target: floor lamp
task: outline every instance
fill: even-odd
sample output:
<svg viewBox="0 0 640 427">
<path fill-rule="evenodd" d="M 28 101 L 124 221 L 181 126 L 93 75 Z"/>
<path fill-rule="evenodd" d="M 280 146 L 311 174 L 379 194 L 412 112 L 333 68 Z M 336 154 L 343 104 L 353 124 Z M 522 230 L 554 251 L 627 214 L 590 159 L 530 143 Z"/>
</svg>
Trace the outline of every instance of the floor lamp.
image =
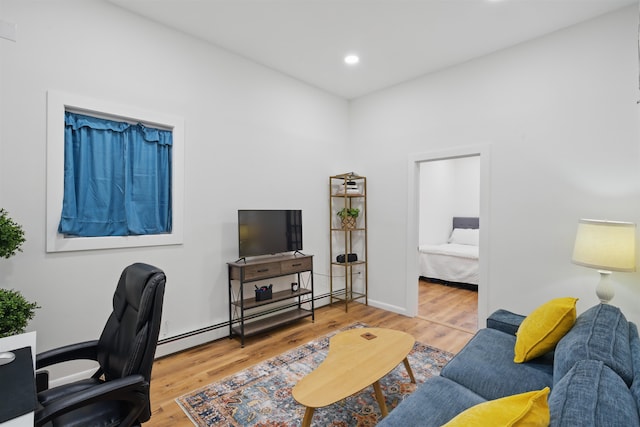
<svg viewBox="0 0 640 427">
<path fill-rule="evenodd" d="M 578 224 L 572 260 L 575 264 L 599 270 L 601 278 L 596 288 L 596 294 L 602 303 L 609 303 L 615 294 L 610 278 L 612 271 L 631 272 L 636 271 L 636 223 L 581 219 Z"/>
</svg>

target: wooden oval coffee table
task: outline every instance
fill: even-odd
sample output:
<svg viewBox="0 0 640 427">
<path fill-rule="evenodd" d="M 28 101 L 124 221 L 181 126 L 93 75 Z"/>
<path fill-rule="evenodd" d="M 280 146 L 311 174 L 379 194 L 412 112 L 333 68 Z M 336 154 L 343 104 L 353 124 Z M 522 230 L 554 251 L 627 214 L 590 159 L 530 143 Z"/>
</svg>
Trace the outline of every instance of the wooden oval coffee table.
<svg viewBox="0 0 640 427">
<path fill-rule="evenodd" d="M 292 394 L 295 400 L 306 407 L 302 427 L 310 426 L 315 408 L 323 407 L 337 402 L 356 393 L 372 384 L 383 417 L 389 414 L 386 405 L 379 381 L 396 367 L 402 361 L 413 384 L 415 380 L 407 358 L 415 342 L 414 338 L 405 332 L 381 328 L 358 328 L 338 333 L 330 339 L 327 357 L 315 370 L 300 380 L 292 390 Z"/>
</svg>

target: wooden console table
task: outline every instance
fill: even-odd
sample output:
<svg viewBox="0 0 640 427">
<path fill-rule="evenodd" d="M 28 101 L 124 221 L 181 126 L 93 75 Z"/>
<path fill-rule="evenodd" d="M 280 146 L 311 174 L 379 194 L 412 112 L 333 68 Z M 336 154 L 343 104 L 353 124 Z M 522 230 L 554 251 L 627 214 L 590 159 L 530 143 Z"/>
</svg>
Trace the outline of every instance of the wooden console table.
<svg viewBox="0 0 640 427">
<path fill-rule="evenodd" d="M 291 322 L 310 317 L 315 321 L 313 291 L 313 256 L 309 255 L 295 254 L 289 255 L 277 256 L 248 261 L 242 260 L 228 263 L 229 293 L 229 337 L 239 336 L 243 348 L 245 336 L 254 335 Z M 281 277 L 293 275 L 297 278 L 298 289 L 294 291 L 290 288 L 272 293 L 272 298 L 260 301 L 256 300 L 253 288 L 247 293 L 245 285 L 268 279 Z"/>
</svg>

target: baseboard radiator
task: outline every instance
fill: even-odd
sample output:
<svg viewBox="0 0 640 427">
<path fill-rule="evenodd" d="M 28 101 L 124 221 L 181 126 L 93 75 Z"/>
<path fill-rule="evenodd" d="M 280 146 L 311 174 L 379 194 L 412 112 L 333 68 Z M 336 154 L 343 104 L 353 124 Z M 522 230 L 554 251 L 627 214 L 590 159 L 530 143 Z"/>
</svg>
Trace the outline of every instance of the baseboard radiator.
<svg viewBox="0 0 640 427">
<path fill-rule="evenodd" d="M 164 345 L 178 341 L 187 339 L 192 337 L 211 332 L 224 328 L 229 328 L 229 321 L 225 321 L 220 323 L 219 323 L 184 333 L 170 337 L 162 339 L 158 341 L 158 346 Z M 319 295 L 315 295 L 313 299 L 314 303 L 319 300 L 331 297 L 331 292 Z M 260 317 L 269 314 L 268 310 L 255 315 L 246 316 L 245 319 L 249 320 L 256 317 Z M 286 305 L 293 307 L 298 306 L 297 302 Z"/>
</svg>

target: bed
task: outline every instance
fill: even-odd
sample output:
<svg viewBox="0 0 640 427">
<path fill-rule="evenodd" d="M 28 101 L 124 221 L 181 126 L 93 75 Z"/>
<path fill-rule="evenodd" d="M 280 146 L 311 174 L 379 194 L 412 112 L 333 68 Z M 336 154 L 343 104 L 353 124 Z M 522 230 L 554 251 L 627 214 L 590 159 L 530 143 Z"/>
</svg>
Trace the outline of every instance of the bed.
<svg viewBox="0 0 640 427">
<path fill-rule="evenodd" d="M 448 243 L 436 245 L 419 245 L 419 275 L 423 278 L 434 282 L 476 289 L 479 283 L 479 252 L 478 248 L 479 226 L 479 217 L 454 217 L 452 223 L 452 231 Z"/>
</svg>

